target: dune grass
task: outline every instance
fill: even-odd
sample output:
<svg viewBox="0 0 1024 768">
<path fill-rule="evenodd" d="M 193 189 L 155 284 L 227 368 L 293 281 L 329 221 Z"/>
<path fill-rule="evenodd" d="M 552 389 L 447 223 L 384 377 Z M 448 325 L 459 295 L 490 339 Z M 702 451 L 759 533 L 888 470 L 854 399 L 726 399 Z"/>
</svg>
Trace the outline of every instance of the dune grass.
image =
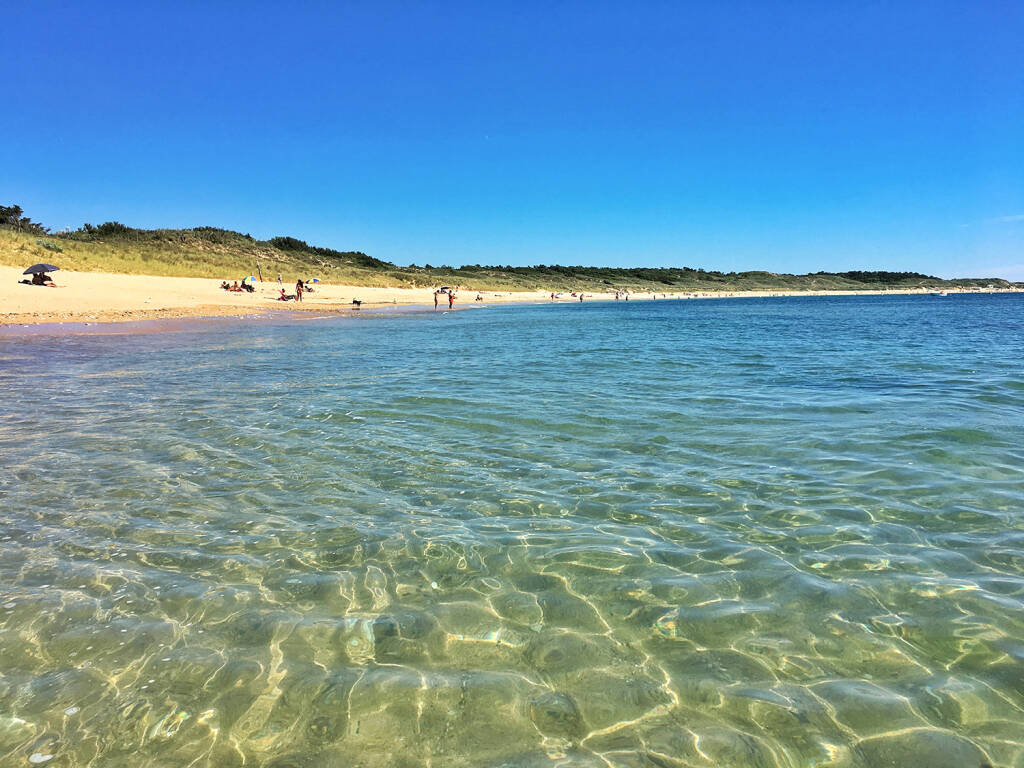
<svg viewBox="0 0 1024 768">
<path fill-rule="evenodd" d="M 163 276 L 179 276 L 234 280 L 262 271 L 263 280 L 275 280 L 279 272 L 286 282 L 316 277 L 331 283 L 378 287 L 426 287 L 452 284 L 467 290 L 511 291 L 516 290 L 568 291 L 573 290 L 599 291 L 620 290 L 664 293 L 775 290 L 853 290 L 996 285 L 1009 288 L 1008 282 L 994 278 L 975 278 L 949 281 L 912 273 L 827 273 L 792 275 L 755 271 L 728 274 L 687 268 L 645 269 L 546 266 L 520 267 L 400 267 L 362 254 L 315 247 L 287 236 L 262 242 L 237 232 L 207 227 L 184 230 L 141 230 L 111 223 L 67 234 L 39 236 L 0 227 L 0 264 L 19 267 L 46 261 L 68 270 Z"/>
<path fill-rule="evenodd" d="M 261 270 L 265 279 L 275 279 L 279 272 L 287 282 L 316 276 L 333 282 L 373 286 L 404 285 L 399 276 L 391 278 L 386 271 L 369 269 L 329 261 L 310 254 L 284 251 L 233 233 L 234 237 L 212 238 L 194 234 L 190 231 L 155 231 L 156 237 L 135 239 L 124 237 L 83 240 L 70 237 L 40 237 L 0 229 L 0 263 L 11 266 L 26 266 L 38 262 L 49 262 L 68 270 L 139 275 L 194 277 L 236 280 Z M 57 244 L 62 251 L 56 252 L 35 241 Z"/>
</svg>

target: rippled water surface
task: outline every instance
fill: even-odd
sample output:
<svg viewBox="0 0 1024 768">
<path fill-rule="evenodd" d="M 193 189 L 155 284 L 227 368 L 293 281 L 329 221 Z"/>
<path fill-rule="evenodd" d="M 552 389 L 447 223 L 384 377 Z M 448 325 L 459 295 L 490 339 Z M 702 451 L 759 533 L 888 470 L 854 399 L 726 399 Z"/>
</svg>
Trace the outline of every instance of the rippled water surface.
<svg viewBox="0 0 1024 768">
<path fill-rule="evenodd" d="M 1000 295 L 642 302 L 479 309 L 448 314 L 204 324 L 166 333 L 0 337 L 0 764 L 75 767 L 626 766 L 729 768 L 1024 765 L 1024 298 Z"/>
</svg>

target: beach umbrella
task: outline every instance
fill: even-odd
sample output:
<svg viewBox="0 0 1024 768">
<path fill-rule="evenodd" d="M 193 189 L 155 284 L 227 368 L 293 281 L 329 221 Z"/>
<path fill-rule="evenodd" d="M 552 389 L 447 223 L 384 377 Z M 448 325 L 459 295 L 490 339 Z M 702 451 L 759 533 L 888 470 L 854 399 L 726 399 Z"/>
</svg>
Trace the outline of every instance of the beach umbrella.
<svg viewBox="0 0 1024 768">
<path fill-rule="evenodd" d="M 321 281 L 317 278 L 314 278 L 310 281 L 314 283 L 318 283 Z"/>
<path fill-rule="evenodd" d="M 23 273 L 24 275 L 42 273 L 46 273 L 55 271 L 59 271 L 59 267 L 48 264 L 36 264 L 26 269 Z"/>
<path fill-rule="evenodd" d="M 243 278 L 242 281 L 243 283 L 249 280 L 251 280 L 255 283 L 255 276 L 251 275 L 248 276 Z"/>
</svg>

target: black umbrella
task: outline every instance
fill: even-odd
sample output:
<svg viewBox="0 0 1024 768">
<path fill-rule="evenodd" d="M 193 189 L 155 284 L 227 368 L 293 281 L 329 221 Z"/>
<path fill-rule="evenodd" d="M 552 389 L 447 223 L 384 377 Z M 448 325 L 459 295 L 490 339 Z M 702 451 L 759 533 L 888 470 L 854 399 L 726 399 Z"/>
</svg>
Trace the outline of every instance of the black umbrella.
<svg viewBox="0 0 1024 768">
<path fill-rule="evenodd" d="M 23 273 L 24 275 L 59 271 L 59 267 L 47 264 L 36 264 L 26 269 Z"/>
</svg>

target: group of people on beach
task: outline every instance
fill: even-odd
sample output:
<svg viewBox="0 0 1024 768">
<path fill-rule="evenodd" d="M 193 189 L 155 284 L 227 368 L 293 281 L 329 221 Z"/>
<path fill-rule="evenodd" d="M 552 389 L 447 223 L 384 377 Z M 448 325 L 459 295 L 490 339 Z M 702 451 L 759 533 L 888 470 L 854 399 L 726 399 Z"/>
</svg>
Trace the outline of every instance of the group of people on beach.
<svg viewBox="0 0 1024 768">
<path fill-rule="evenodd" d="M 283 276 L 278 273 L 279 295 L 275 298 L 279 301 L 291 301 L 302 302 L 305 294 L 314 293 L 313 279 L 297 280 L 294 294 L 288 294 L 283 287 Z M 246 278 L 241 281 L 228 282 L 223 280 L 220 285 L 221 289 L 230 292 L 243 292 L 256 293 L 255 279 Z M 357 305 L 363 302 L 352 302 Z"/>
<path fill-rule="evenodd" d="M 443 288 L 434 291 L 434 309 L 437 310 L 439 303 L 439 296 L 443 294 L 447 294 L 449 309 L 453 309 L 455 297 L 455 293 L 454 289 L 448 288 Z"/>
<path fill-rule="evenodd" d="M 234 292 L 244 292 L 255 293 L 255 286 L 244 280 L 240 283 L 237 281 L 230 285 L 227 281 L 223 281 L 220 287 L 225 291 Z"/>
<path fill-rule="evenodd" d="M 315 292 L 308 279 L 305 283 L 302 279 L 296 281 L 295 293 L 291 295 L 287 294 L 283 288 L 279 289 L 280 295 L 277 300 L 284 301 L 293 300 L 302 303 L 304 293 L 311 293 Z"/>
<path fill-rule="evenodd" d="M 311 284 L 312 280 L 308 279 L 304 281 L 300 279 L 296 282 L 294 294 L 287 294 L 284 288 L 279 287 L 279 294 L 276 300 L 283 301 L 289 301 L 293 300 L 302 303 L 304 294 L 314 292 L 314 288 Z M 247 278 L 240 281 L 234 281 L 232 284 L 227 281 L 222 281 L 220 288 L 229 292 L 243 292 L 256 293 L 255 283 Z M 280 287 L 283 283 L 280 273 L 277 279 Z"/>
<path fill-rule="evenodd" d="M 582 304 L 585 295 L 582 291 L 580 292 L 573 291 L 570 293 L 571 297 L 577 298 Z M 557 300 L 555 299 L 561 298 L 562 294 L 553 292 L 550 295 L 551 302 Z"/>
<path fill-rule="evenodd" d="M 290 295 L 286 293 L 283 287 L 279 288 L 279 301 L 286 301 L 293 300 L 302 303 L 304 293 L 311 293 L 315 292 L 311 284 L 312 280 L 308 279 L 304 281 L 300 279 L 296 281 L 295 293 Z M 279 287 L 282 283 L 282 277 L 279 273 L 278 278 Z"/>
</svg>

